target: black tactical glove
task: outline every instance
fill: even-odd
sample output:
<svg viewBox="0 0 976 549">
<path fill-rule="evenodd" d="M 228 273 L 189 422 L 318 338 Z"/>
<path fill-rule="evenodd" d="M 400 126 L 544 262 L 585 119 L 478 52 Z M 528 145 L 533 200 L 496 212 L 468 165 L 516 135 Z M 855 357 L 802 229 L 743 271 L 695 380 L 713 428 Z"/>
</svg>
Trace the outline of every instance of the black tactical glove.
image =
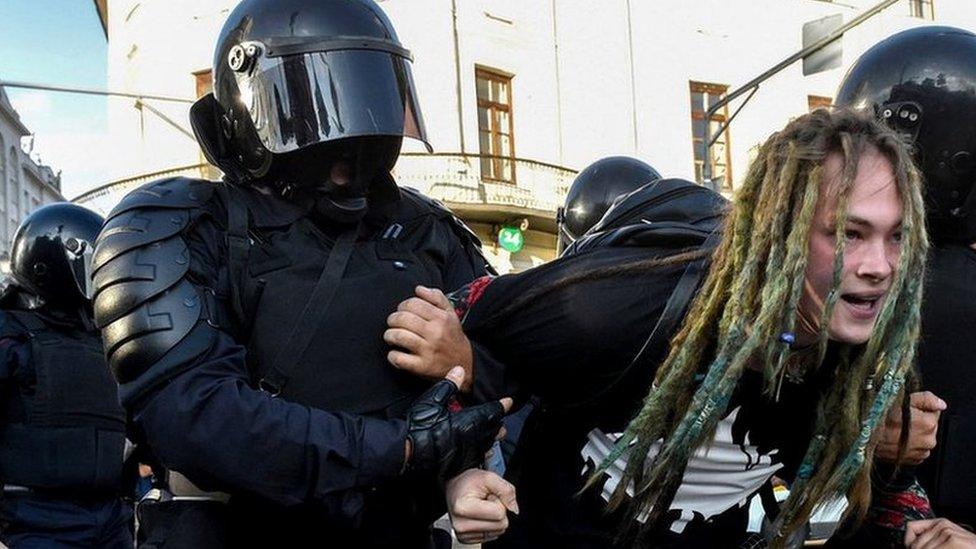
<svg viewBox="0 0 976 549">
<path fill-rule="evenodd" d="M 501 426 L 505 412 L 502 404 L 497 401 L 464 409 L 453 413 L 447 408 L 458 389 L 454 382 L 446 379 L 440 381 L 420 397 L 407 412 L 408 435 L 412 448 L 406 467 L 407 472 L 423 474 L 434 473 L 443 481 L 455 476 L 464 470 L 475 467 L 483 462 L 485 453 L 490 449 Z"/>
</svg>

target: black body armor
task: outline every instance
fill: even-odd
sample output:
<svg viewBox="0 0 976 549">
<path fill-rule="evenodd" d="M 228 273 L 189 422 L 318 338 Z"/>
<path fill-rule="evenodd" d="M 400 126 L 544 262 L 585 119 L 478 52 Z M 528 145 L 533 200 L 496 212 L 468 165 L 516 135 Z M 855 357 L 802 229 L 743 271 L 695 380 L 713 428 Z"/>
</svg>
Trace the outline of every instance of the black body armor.
<svg viewBox="0 0 976 549">
<path fill-rule="evenodd" d="M 119 403 L 117 386 L 105 365 L 100 339 L 97 333 L 43 320 L 39 313 L 28 311 L 4 311 L 9 321 L 22 325 L 29 338 L 30 360 L 28 365 L 21 365 L 16 375 L 17 383 L 3 388 L 8 393 L 2 400 L 3 419 L 0 423 L 0 477 L 5 483 L 39 489 L 53 489 L 105 491 L 118 489 L 121 478 L 125 437 L 125 414 Z"/>
</svg>

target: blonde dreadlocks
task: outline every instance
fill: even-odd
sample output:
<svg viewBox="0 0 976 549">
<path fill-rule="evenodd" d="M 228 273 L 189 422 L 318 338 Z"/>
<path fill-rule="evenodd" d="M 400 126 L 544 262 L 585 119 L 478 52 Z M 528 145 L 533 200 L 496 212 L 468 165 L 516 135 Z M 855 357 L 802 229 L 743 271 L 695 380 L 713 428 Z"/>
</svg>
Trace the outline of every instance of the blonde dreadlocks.
<svg viewBox="0 0 976 549">
<path fill-rule="evenodd" d="M 668 510 L 691 454 L 711 437 L 746 366 L 760 363 L 769 388 L 780 375 L 792 350 L 778 340 L 781 334 L 792 332 L 804 284 L 811 224 L 824 180 L 823 163 L 830 152 L 843 156 L 843 172 L 829 191 L 837 195 L 834 276 L 822 313 L 814 365 L 819 365 L 825 356 L 829 320 L 837 299 L 843 264 L 847 204 L 860 157 L 871 146 L 891 162 L 904 213 L 902 248 L 895 277 L 867 344 L 842 347 L 834 383 L 819 403 L 815 432 L 777 522 L 777 546 L 806 521 L 816 507 L 839 495 L 847 495 L 850 515 L 862 516 L 870 499 L 870 467 L 874 446 L 873 433 L 912 375 L 912 365 L 919 328 L 919 309 L 927 243 L 919 175 L 903 142 L 895 133 L 866 115 L 845 111 L 820 110 L 797 119 L 766 141 L 739 188 L 704 283 L 657 374 L 653 389 L 597 473 L 626 453 L 632 456 L 611 500 L 611 508 L 622 504 L 628 486 L 635 486 L 631 512 L 647 516 L 646 525 L 654 525 Z M 664 440 L 659 452 L 645 469 L 645 456 L 653 442 Z M 697 372 L 705 372 L 704 380 L 696 379 Z"/>
</svg>

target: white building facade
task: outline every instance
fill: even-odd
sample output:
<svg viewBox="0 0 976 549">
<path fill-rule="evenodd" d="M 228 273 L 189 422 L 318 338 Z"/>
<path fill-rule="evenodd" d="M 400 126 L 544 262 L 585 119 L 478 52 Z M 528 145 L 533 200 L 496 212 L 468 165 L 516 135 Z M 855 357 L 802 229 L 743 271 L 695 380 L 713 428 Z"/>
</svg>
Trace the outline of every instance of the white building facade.
<svg viewBox="0 0 976 549">
<path fill-rule="evenodd" d="M 426 154 L 419 144 L 408 143 L 396 171 L 401 184 L 413 186 L 447 203 L 483 237 L 486 251 L 501 270 L 520 269 L 553 258 L 555 245 L 554 214 L 575 171 L 607 155 L 629 155 L 646 161 L 666 176 L 700 179 L 703 161 L 699 151 L 708 105 L 802 48 L 803 24 L 836 14 L 849 21 L 877 0 L 600 0 L 378 0 L 414 57 L 413 72 L 434 155 Z M 96 0 L 108 37 L 109 88 L 118 91 L 194 98 L 207 88 L 214 41 L 235 0 Z M 902 29 L 925 24 L 946 24 L 976 30 L 976 5 L 970 0 L 901 0 L 843 37 L 840 67 L 805 77 L 799 62 L 765 82 L 718 140 L 712 152 L 712 171 L 728 191 L 744 173 L 755 147 L 788 120 L 819 104 L 829 104 L 848 66 L 869 46 Z M 129 103 L 109 107 L 112 143 L 133 179 L 80 199 L 105 209 L 150 172 L 199 174 L 200 153 L 192 139 L 172 124 L 188 129 L 187 104 L 146 101 L 155 111 Z M 525 249 L 513 255 L 500 249 L 495 236 L 499 227 L 528 220 Z M 715 116 L 713 127 L 738 109 L 740 99 Z"/>
<path fill-rule="evenodd" d="M 56 175 L 50 167 L 37 164 L 22 147 L 22 138 L 29 136 L 30 132 L 24 125 L 10 103 L 2 87 L 0 87 L 0 266 L 5 265 L 9 258 L 12 239 L 22 220 L 39 207 L 45 204 L 64 200 L 60 190 L 60 174 Z"/>
</svg>

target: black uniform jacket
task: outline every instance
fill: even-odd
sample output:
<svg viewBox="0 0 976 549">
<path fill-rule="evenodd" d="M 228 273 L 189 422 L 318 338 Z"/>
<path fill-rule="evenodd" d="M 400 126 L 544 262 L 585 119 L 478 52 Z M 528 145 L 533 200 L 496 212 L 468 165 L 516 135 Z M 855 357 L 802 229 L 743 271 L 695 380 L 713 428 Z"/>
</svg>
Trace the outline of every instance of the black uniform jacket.
<svg viewBox="0 0 976 549">
<path fill-rule="evenodd" d="M 107 353 L 136 434 L 166 467 L 177 470 L 204 489 L 230 492 L 234 535 L 243 540 L 268 539 L 278 543 L 324 535 L 341 545 L 345 536 L 376 546 L 397 539 L 422 539 L 444 503 L 432 479 L 401 479 L 406 428 L 402 413 L 429 383 L 394 369 L 385 359 L 389 349 L 382 339 L 387 316 L 420 285 L 451 290 L 489 271 L 475 237 L 442 206 L 412 190 L 397 189 L 373 208 L 359 227 L 337 225 L 317 213 L 314 200 L 286 200 L 268 190 L 178 178 L 152 183 L 128 195 L 109 216 L 95 251 L 96 318 L 105 335 Z M 334 295 L 325 311 L 303 311 L 337 242 L 351 230 L 357 233 Z M 246 206 L 247 230 L 244 259 L 233 269 L 230 254 L 229 219 L 241 209 L 231 203 Z M 271 394 L 258 388 L 270 364 L 283 359 L 291 364 L 287 383 Z M 286 347 L 293 329 L 314 322 L 316 333 L 305 349 Z"/>
</svg>

